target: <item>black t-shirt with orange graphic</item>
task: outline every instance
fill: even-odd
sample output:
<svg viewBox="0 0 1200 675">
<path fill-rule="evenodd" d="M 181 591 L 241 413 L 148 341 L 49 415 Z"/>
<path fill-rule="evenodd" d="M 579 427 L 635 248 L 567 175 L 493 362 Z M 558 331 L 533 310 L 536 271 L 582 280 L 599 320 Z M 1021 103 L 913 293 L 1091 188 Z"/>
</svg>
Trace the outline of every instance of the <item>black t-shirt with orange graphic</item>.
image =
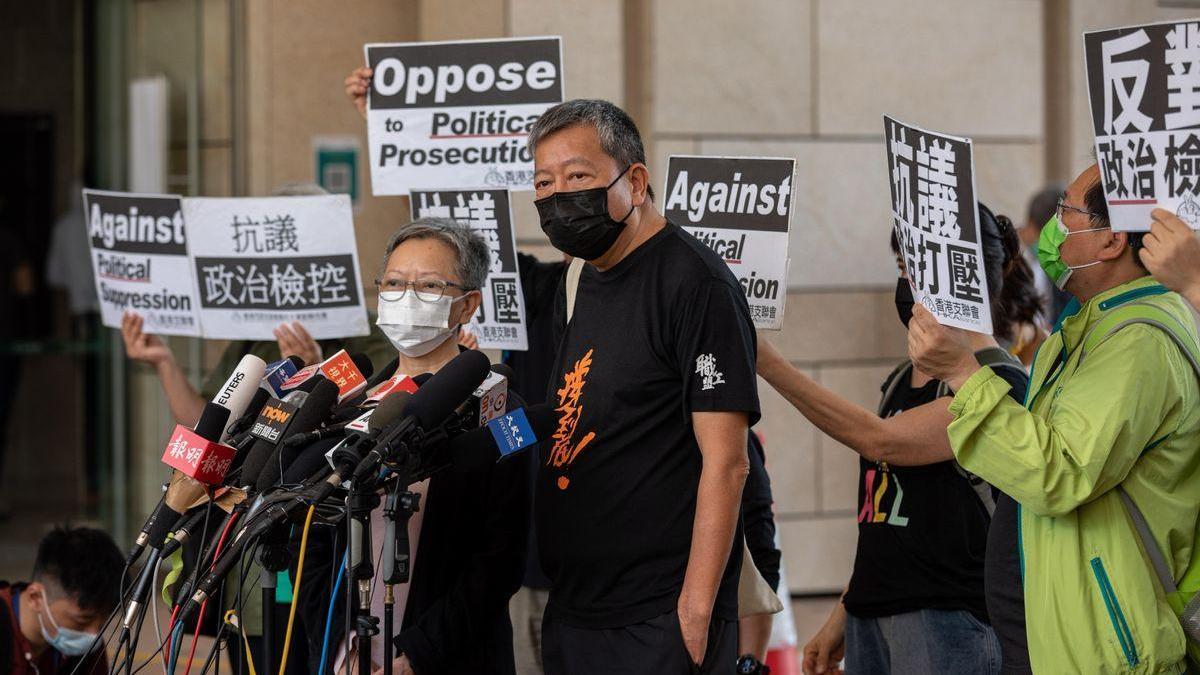
<svg viewBox="0 0 1200 675">
<path fill-rule="evenodd" d="M 579 283 L 573 320 L 564 327 L 548 398 L 559 411 L 559 425 L 553 441 L 543 443 L 535 509 L 541 561 L 552 582 L 547 613 L 557 621 L 584 628 L 612 628 L 638 623 L 675 609 L 689 557 L 701 457 L 691 422 L 691 412 L 746 411 L 752 425 L 759 417 L 755 370 L 755 332 L 741 287 L 724 262 L 684 230 L 671 223 L 605 273 L 586 264 Z M 740 525 L 714 608 L 714 617 L 735 621 L 742 541 Z"/>
</svg>

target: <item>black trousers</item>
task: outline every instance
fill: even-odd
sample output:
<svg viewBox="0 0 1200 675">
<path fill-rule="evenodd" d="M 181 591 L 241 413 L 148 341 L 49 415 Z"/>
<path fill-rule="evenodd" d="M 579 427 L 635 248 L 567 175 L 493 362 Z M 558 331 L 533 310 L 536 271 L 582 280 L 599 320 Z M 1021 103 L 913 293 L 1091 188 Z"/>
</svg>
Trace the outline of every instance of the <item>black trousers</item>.
<svg viewBox="0 0 1200 675">
<path fill-rule="evenodd" d="M 685 646 L 676 613 L 672 611 L 641 623 L 613 629 L 586 629 L 569 626 L 557 621 L 548 613 L 542 625 L 542 650 L 545 675 L 661 675 L 724 674 L 733 673 L 736 665 L 738 630 L 737 622 L 715 619 L 710 623 L 707 648 L 703 663 L 698 666 L 692 662 Z"/>
</svg>

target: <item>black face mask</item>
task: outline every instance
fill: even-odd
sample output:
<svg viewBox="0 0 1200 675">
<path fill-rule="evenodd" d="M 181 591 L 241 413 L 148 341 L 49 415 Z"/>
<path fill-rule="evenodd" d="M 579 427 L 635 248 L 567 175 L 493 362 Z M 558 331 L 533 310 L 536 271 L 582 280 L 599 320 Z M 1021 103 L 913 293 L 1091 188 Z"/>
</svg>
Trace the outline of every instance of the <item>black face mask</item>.
<svg viewBox="0 0 1200 675">
<path fill-rule="evenodd" d="M 625 226 L 625 221 L 632 212 L 634 207 L 619 221 L 614 221 L 609 214 L 607 203 L 607 192 L 631 168 L 628 167 L 607 186 L 569 192 L 558 192 L 535 201 L 539 214 L 541 227 L 555 248 L 568 255 L 590 261 L 599 258 L 611 248 Z"/>
<path fill-rule="evenodd" d="M 898 315 L 903 324 L 907 328 L 913 315 L 913 309 L 915 302 L 912 292 L 911 286 L 907 279 L 902 277 L 898 278 L 895 293 L 895 303 Z"/>
</svg>

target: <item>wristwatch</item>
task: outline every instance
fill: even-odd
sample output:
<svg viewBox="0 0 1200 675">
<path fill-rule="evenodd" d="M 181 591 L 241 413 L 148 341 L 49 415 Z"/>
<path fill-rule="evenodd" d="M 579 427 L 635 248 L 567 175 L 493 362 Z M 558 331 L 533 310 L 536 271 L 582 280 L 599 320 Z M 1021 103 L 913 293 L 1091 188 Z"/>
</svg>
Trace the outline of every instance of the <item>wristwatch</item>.
<svg viewBox="0 0 1200 675">
<path fill-rule="evenodd" d="M 760 662 L 753 655 L 747 654 L 739 657 L 736 664 L 736 668 L 735 672 L 741 675 L 769 675 L 770 669 L 764 664 Z"/>
</svg>

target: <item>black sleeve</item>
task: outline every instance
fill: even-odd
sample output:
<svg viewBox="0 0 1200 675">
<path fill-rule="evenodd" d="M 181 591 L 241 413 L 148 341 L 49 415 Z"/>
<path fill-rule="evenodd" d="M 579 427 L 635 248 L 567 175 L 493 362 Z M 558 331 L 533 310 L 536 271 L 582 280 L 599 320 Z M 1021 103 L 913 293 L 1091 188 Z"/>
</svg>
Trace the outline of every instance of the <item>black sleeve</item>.
<svg viewBox="0 0 1200 675">
<path fill-rule="evenodd" d="M 755 566 L 772 589 L 779 591 L 781 551 L 775 546 L 775 526 L 772 507 L 773 503 L 769 476 L 766 470 L 764 449 L 756 434 L 750 431 L 748 441 L 749 472 L 743 492 L 741 506 L 745 540 Z"/>
<path fill-rule="evenodd" d="M 1012 366 L 1004 366 L 992 367 L 995 374 L 1010 384 L 1011 388 L 1008 394 L 1012 399 L 1019 403 L 1024 404 L 1029 382 L 1029 375 L 1021 368 L 1014 365 Z"/>
<path fill-rule="evenodd" d="M 407 628 L 395 636 L 394 643 L 397 651 L 407 655 L 416 673 L 427 675 L 449 672 L 449 664 L 460 654 L 468 653 L 478 645 L 478 630 L 492 621 L 498 612 L 506 612 L 509 601 L 520 587 L 524 575 L 531 492 L 529 482 L 528 452 L 495 464 L 489 477 L 484 511 L 476 515 L 484 521 L 481 541 L 473 542 L 471 559 L 453 587 L 438 599 Z"/>
<path fill-rule="evenodd" d="M 743 411 L 749 413 L 749 425 L 753 426 L 760 418 L 755 365 L 756 361 L 756 334 L 744 297 L 719 278 L 712 278 L 698 284 L 679 314 L 674 331 L 676 353 L 684 383 L 683 398 L 685 415 L 696 412 Z"/>
</svg>

